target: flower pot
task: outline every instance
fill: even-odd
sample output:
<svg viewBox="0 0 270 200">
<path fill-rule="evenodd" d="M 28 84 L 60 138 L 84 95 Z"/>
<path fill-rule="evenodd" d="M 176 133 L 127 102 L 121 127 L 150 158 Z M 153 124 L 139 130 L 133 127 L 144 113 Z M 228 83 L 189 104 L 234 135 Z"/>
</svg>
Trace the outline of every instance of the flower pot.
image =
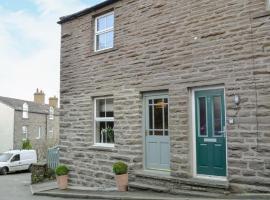
<svg viewBox="0 0 270 200">
<path fill-rule="evenodd" d="M 67 189 L 68 183 L 68 175 L 64 175 L 62 176 L 58 176 L 56 177 L 57 179 L 58 188 L 63 190 L 66 189 Z"/>
<path fill-rule="evenodd" d="M 128 174 L 123 174 L 121 175 L 117 175 L 115 176 L 116 182 L 117 187 L 118 191 L 123 192 L 128 190 Z"/>
</svg>

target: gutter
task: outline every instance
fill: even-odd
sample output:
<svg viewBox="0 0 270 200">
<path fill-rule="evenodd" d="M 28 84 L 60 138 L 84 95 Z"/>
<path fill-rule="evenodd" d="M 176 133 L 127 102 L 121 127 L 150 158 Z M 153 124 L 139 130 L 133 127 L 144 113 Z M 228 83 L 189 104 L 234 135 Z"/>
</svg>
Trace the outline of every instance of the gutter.
<svg viewBox="0 0 270 200">
<path fill-rule="evenodd" d="M 62 24 L 66 22 L 71 21 L 77 18 L 90 13 L 94 11 L 102 8 L 106 6 L 110 5 L 119 1 L 120 0 L 107 0 L 105 1 L 100 3 L 93 6 L 80 11 L 73 14 L 61 17 L 60 16 L 60 20 L 56 23 L 61 24 Z"/>
</svg>

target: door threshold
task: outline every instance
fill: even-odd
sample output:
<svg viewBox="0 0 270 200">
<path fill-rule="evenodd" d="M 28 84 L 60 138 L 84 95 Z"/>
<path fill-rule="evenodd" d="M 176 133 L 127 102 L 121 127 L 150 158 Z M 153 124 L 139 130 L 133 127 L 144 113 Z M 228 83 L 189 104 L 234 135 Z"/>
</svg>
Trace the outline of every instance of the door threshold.
<svg viewBox="0 0 270 200">
<path fill-rule="evenodd" d="M 154 170 L 149 169 L 145 169 L 143 170 L 135 171 L 136 176 L 137 175 L 150 176 L 154 176 L 166 178 L 170 178 L 171 176 L 171 175 L 170 171 Z"/>
<path fill-rule="evenodd" d="M 211 180 L 215 181 L 228 182 L 228 181 L 227 177 L 223 176 L 219 176 L 205 175 L 197 175 L 193 178 L 202 179 Z"/>
</svg>

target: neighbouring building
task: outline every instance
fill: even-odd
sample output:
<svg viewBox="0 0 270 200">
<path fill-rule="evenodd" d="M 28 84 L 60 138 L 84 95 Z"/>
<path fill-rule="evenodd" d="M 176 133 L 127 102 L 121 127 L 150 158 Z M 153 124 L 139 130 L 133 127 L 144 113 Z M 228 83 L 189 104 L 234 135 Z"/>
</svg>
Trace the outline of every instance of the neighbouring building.
<svg viewBox="0 0 270 200">
<path fill-rule="evenodd" d="M 130 188 L 145 188 L 176 193 L 185 190 L 223 192 L 227 190 L 240 192 L 247 191 L 269 192 L 270 182 L 270 15 L 265 0 L 229 0 L 225 1 L 193 0 L 109 0 L 71 15 L 60 18 L 61 30 L 61 81 L 60 152 L 61 162 L 66 164 L 71 168 L 69 184 L 76 185 L 108 187 L 115 185 L 112 166 L 115 161 L 125 161 L 129 166 Z"/>
<path fill-rule="evenodd" d="M 53 97 L 49 98 L 49 104 L 45 104 L 45 96 L 44 92 L 37 89 L 34 95 L 34 101 L 28 101 L 6 97 L 0 97 L 0 134 L 1 138 L 0 145 L 0 152 L 16 149 L 22 149 L 22 141 L 26 139 L 30 139 L 33 149 L 37 150 L 38 157 L 39 161 L 45 159 L 47 154 L 47 149 L 56 145 L 58 145 L 59 139 L 59 122 L 58 99 L 57 97 Z"/>
</svg>

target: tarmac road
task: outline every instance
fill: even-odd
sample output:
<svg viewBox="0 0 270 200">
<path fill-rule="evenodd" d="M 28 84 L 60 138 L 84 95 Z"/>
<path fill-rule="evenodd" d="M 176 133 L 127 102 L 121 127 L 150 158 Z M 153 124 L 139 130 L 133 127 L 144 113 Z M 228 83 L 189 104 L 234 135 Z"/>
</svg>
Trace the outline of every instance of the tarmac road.
<svg viewBox="0 0 270 200">
<path fill-rule="evenodd" d="M 0 200 L 63 200 L 63 198 L 44 197 L 40 196 L 33 196 L 30 190 L 30 175 L 32 174 L 23 172 L 21 173 L 16 173 L 5 175 L 0 175 Z M 76 200 L 74 199 L 68 199 L 71 200 Z"/>
</svg>

